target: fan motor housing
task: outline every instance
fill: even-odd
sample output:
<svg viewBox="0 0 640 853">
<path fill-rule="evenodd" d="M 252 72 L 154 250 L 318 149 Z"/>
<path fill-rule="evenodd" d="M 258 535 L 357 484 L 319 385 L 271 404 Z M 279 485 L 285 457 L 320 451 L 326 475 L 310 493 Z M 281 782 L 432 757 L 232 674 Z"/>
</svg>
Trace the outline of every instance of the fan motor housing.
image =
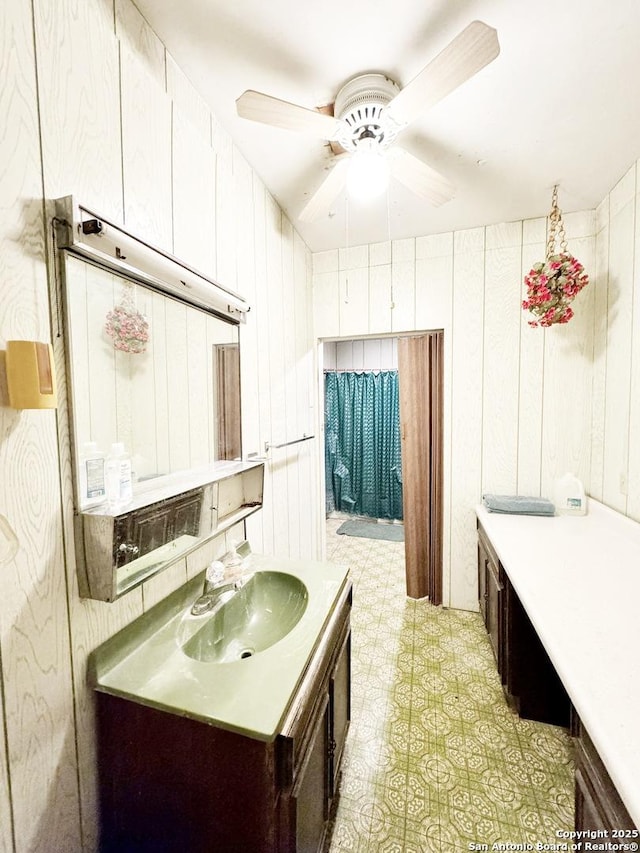
<svg viewBox="0 0 640 853">
<path fill-rule="evenodd" d="M 398 128 L 394 127 L 384 113 L 384 108 L 400 91 L 398 85 L 384 74 L 370 73 L 351 78 L 338 92 L 334 106 L 334 116 L 342 121 L 338 142 L 347 150 L 355 150 L 359 141 L 365 138 L 374 139 L 381 145 L 388 145 L 398 132 Z"/>
</svg>

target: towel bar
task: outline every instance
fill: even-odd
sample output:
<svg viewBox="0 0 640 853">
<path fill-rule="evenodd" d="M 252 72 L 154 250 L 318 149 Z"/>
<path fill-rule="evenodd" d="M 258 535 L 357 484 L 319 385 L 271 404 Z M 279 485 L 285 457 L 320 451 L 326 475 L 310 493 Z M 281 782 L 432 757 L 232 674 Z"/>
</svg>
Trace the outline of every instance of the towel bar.
<svg viewBox="0 0 640 853">
<path fill-rule="evenodd" d="M 299 443 L 312 439 L 316 436 L 312 435 L 307 435 L 304 432 L 301 438 L 278 444 L 273 444 L 269 442 L 265 442 L 265 451 L 267 452 L 271 449 L 278 449 Z"/>
</svg>

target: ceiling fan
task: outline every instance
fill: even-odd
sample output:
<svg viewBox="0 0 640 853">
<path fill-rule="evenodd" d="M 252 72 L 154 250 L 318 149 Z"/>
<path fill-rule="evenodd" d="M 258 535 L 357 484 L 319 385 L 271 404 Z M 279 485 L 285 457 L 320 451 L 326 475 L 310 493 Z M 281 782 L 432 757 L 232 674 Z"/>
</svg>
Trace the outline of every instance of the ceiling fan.
<svg viewBox="0 0 640 853">
<path fill-rule="evenodd" d="M 252 90 L 245 91 L 236 101 L 238 116 L 289 130 L 311 133 L 330 142 L 336 155 L 334 166 L 298 217 L 302 221 L 312 221 L 328 213 L 336 197 L 358 172 L 364 172 L 365 188 L 376 189 L 376 181 L 384 184 L 390 173 L 417 195 L 437 206 L 453 198 L 456 189 L 444 176 L 394 142 L 397 136 L 414 120 L 496 58 L 500 51 L 496 30 L 481 21 L 474 21 L 462 31 L 403 89 L 383 74 L 373 73 L 359 75 L 349 80 L 338 92 L 333 107 L 333 116 Z"/>
</svg>

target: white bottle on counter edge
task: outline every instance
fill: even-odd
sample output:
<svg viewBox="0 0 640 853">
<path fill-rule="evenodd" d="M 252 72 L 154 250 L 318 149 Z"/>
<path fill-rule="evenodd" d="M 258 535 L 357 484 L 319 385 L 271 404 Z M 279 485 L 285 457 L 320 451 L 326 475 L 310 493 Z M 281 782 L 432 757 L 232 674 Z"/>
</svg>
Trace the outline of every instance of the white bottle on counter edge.
<svg viewBox="0 0 640 853">
<path fill-rule="evenodd" d="M 571 473 L 567 473 L 556 481 L 554 499 L 555 507 L 557 514 L 578 515 L 585 515 L 587 511 L 587 499 L 582 482 Z"/>
<path fill-rule="evenodd" d="M 111 510 L 117 510 L 123 507 L 131 501 L 133 496 L 132 483 L 132 470 L 131 461 L 122 442 L 117 442 L 112 444 L 110 451 L 106 459 L 105 472 L 107 501 Z"/>
<path fill-rule="evenodd" d="M 105 470 L 105 453 L 98 449 L 96 442 L 89 441 L 84 443 L 80 459 L 79 470 L 80 478 L 80 508 L 84 509 L 100 505 L 106 500 Z"/>
</svg>

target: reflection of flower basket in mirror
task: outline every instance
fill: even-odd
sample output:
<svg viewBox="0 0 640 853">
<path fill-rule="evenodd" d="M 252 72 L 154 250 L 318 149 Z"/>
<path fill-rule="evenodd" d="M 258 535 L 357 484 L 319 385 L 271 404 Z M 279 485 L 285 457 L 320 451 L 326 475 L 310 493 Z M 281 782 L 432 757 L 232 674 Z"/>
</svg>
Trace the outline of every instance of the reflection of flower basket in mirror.
<svg viewBox="0 0 640 853">
<path fill-rule="evenodd" d="M 528 322 L 530 326 L 548 327 L 554 324 L 565 324 L 575 315 L 570 305 L 577 294 L 588 284 L 589 280 L 582 264 L 568 252 L 565 232 L 561 213 L 557 204 L 557 185 L 553 190 L 546 258 L 545 262 L 536 263 L 524 279 L 527 290 L 527 297 L 522 303 L 522 308 L 531 312 L 536 318 Z M 560 244 L 560 251 L 556 252 L 556 233 Z"/>
<path fill-rule="evenodd" d="M 114 348 L 127 353 L 141 353 L 145 352 L 149 337 L 149 323 L 142 313 L 137 310 L 134 303 L 132 293 L 133 286 L 127 286 L 120 303 L 107 313 L 106 317 L 105 332 L 113 341 Z"/>
</svg>

